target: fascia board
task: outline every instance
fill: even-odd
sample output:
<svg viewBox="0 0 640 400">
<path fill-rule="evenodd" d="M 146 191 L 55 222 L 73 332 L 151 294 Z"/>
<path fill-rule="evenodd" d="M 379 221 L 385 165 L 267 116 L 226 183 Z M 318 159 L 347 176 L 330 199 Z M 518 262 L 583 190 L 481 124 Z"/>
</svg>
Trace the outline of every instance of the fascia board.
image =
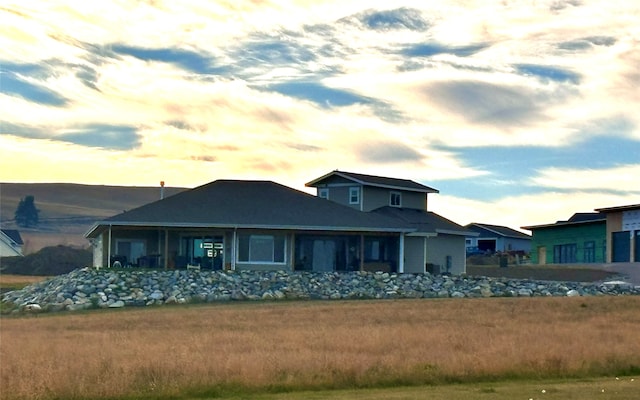
<svg viewBox="0 0 640 400">
<path fill-rule="evenodd" d="M 412 228 L 373 227 L 360 227 L 356 226 L 352 227 L 318 226 L 279 225 L 253 224 L 221 224 L 191 223 L 187 224 L 181 223 L 168 223 L 134 222 L 110 222 L 108 223 L 98 223 L 84 235 L 87 237 L 101 226 L 122 227 L 138 227 L 161 228 L 211 228 L 234 229 L 252 229 L 275 230 L 312 231 L 360 232 L 408 233 L 416 231 Z"/>
</svg>

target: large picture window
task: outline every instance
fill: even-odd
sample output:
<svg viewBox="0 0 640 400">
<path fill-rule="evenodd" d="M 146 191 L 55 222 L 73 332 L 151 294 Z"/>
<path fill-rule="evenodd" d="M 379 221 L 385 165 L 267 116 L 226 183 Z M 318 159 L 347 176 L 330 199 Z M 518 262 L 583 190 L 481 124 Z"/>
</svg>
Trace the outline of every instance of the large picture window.
<svg viewBox="0 0 640 400">
<path fill-rule="evenodd" d="M 285 235 L 253 234 L 244 234 L 238 236 L 238 261 L 250 263 L 276 263 L 281 264 L 285 263 Z"/>
</svg>

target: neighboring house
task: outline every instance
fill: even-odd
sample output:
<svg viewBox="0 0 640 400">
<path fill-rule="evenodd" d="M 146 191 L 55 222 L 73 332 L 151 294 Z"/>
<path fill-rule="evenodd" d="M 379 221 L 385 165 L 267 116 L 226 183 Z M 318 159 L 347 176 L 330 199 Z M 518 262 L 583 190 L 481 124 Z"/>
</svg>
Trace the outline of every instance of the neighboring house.
<svg viewBox="0 0 640 400">
<path fill-rule="evenodd" d="M 568 221 L 561 221 L 551 224 L 521 227 L 532 232 L 531 255 L 531 263 L 536 264 L 601 263 L 606 262 L 606 219 L 604 214 L 598 213 L 576 213 Z"/>
<path fill-rule="evenodd" d="M 0 229 L 0 257 L 23 256 L 22 251 L 23 241 L 20 234 L 18 230 L 6 229 Z"/>
<path fill-rule="evenodd" d="M 436 189 L 408 180 L 368 175 L 335 170 L 306 184 L 307 187 L 316 187 L 318 197 L 351 207 L 357 210 L 385 215 L 401 220 L 416 230 L 405 235 L 404 244 L 406 261 L 405 272 L 420 273 L 425 271 L 439 273 L 448 272 L 456 274 L 466 272 L 465 235 L 474 235 L 459 225 L 437 214 L 428 211 L 428 193 L 440 193 Z"/>
<path fill-rule="evenodd" d="M 640 204 L 595 209 L 606 217 L 606 262 L 640 262 Z"/>
<path fill-rule="evenodd" d="M 471 223 L 465 226 L 466 230 L 477 233 L 480 236 L 474 237 L 466 237 L 466 243 L 467 249 L 473 248 L 484 253 L 507 252 L 519 252 L 528 254 L 531 249 L 531 236 L 524 233 L 505 226 L 494 225 L 478 223 Z"/>
<path fill-rule="evenodd" d="M 465 271 L 464 248 L 465 229 L 423 209 L 407 220 L 383 209 L 367 212 L 327 200 L 269 181 L 218 180 L 98 222 L 84 235 L 94 244 L 94 266 L 113 265 L 117 260 L 120 264 L 150 267 L 183 268 L 193 265 L 211 269 L 226 269 L 336 271 L 369 270 L 407 272 L 424 272 L 429 262 L 441 270 L 459 274 Z M 422 191 L 423 204 L 426 208 L 426 193 Z M 409 211 L 398 207 L 395 211 L 403 213 Z"/>
</svg>

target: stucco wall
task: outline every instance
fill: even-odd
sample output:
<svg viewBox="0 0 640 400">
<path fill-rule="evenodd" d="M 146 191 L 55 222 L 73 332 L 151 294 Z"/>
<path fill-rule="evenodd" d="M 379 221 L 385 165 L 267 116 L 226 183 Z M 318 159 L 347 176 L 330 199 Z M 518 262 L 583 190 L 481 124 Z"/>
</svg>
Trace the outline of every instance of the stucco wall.
<svg viewBox="0 0 640 400">
<path fill-rule="evenodd" d="M 404 241 L 405 251 L 404 273 L 425 273 L 425 266 L 426 262 L 424 258 L 425 237 L 418 237 L 406 236 Z"/>
<path fill-rule="evenodd" d="M 427 238 L 427 262 L 439 266 L 441 273 L 447 272 L 446 265 L 447 256 L 451 256 L 451 267 L 448 272 L 455 274 L 461 274 L 466 272 L 466 263 L 465 240 L 465 236 L 449 235 L 440 234 L 436 237 Z"/>
</svg>

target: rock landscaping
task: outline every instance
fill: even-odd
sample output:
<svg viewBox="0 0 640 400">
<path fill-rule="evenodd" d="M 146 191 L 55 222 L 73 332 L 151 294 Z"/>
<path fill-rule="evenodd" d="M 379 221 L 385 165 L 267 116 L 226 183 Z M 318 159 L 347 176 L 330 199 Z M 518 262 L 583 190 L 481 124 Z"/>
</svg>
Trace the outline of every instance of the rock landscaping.
<svg viewBox="0 0 640 400">
<path fill-rule="evenodd" d="M 2 302 L 11 304 L 13 312 L 41 312 L 70 311 L 97 308 L 115 308 L 175 304 L 235 301 L 315 300 L 431 298 L 509 297 L 562 296 L 640 295 L 640 288 L 621 281 L 591 283 L 519 280 L 515 279 L 421 274 L 404 274 L 376 272 L 326 272 L 322 273 L 279 271 L 188 271 L 184 270 L 166 271 L 117 270 L 84 268 L 2 295 Z"/>
</svg>

